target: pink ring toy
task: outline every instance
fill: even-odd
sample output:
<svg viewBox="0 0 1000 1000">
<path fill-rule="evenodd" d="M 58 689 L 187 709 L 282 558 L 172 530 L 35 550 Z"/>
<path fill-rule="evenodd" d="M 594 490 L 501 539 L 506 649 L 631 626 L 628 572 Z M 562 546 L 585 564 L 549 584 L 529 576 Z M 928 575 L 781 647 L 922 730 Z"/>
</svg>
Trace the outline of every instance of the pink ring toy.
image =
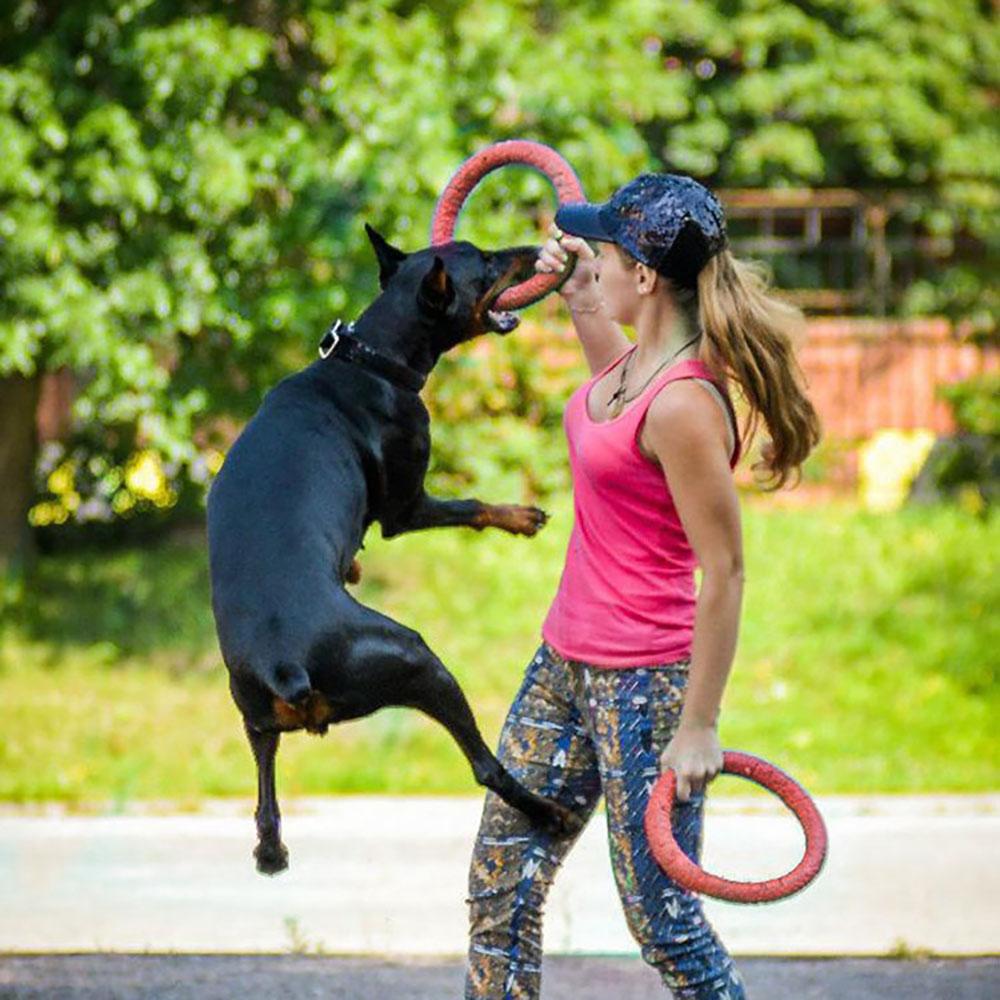
<svg viewBox="0 0 1000 1000">
<path fill-rule="evenodd" d="M 786 875 L 760 882 L 746 882 L 726 879 L 706 872 L 691 860 L 681 849 L 673 836 L 672 817 L 676 787 L 676 776 L 673 770 L 664 771 L 653 787 L 644 818 L 646 835 L 654 857 L 664 871 L 683 888 L 733 902 L 758 903 L 780 899 L 798 892 L 817 876 L 825 860 L 828 843 L 827 832 L 821 814 L 805 790 L 780 768 L 754 755 L 735 751 L 725 751 L 722 771 L 746 778 L 777 794 L 801 822 L 806 840 L 806 850 L 800 863 Z"/>
<path fill-rule="evenodd" d="M 467 159 L 452 176 L 438 200 L 432 220 L 431 246 L 451 242 L 463 204 L 479 181 L 492 171 L 509 164 L 519 164 L 535 168 L 548 178 L 555 187 L 560 204 L 586 200 L 579 180 L 570 165 L 550 146 L 530 140 L 508 140 L 491 144 Z M 540 273 L 528 280 L 505 290 L 498 299 L 494 308 L 505 311 L 520 309 L 542 298 L 561 285 L 573 273 L 571 265 L 565 273 L 556 275 Z M 571 255 L 571 264 L 575 262 L 575 255 Z"/>
</svg>

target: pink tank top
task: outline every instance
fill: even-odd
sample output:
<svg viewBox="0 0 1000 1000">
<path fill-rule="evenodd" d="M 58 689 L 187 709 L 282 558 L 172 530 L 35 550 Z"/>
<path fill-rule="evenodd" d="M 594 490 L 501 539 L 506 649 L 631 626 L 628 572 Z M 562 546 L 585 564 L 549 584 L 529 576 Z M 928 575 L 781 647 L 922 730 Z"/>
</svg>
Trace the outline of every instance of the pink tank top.
<svg viewBox="0 0 1000 1000">
<path fill-rule="evenodd" d="M 683 360 L 666 369 L 616 418 L 596 423 L 587 412 L 587 396 L 595 383 L 628 355 L 628 351 L 573 392 L 563 413 L 574 491 L 574 522 L 560 584 L 542 628 L 543 639 L 565 658 L 605 667 L 641 666 L 674 662 L 690 657 L 696 602 L 694 572 L 697 562 L 673 502 L 662 469 L 639 451 L 638 436 L 646 411 L 657 393 L 672 380 L 699 378 L 711 381 L 724 396 L 736 439 L 729 465 L 734 468 L 741 452 L 735 415 L 727 392 L 701 360 Z"/>
</svg>

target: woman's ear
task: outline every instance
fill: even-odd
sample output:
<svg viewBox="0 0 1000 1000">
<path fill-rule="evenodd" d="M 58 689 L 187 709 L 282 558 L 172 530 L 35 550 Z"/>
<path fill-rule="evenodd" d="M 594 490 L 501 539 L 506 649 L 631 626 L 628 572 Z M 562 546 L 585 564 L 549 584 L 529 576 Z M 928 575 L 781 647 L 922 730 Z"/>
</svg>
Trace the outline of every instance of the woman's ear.
<svg viewBox="0 0 1000 1000">
<path fill-rule="evenodd" d="M 652 294 L 657 289 L 659 276 L 656 271 L 639 261 L 634 269 L 636 276 L 636 286 L 639 294 Z"/>
</svg>

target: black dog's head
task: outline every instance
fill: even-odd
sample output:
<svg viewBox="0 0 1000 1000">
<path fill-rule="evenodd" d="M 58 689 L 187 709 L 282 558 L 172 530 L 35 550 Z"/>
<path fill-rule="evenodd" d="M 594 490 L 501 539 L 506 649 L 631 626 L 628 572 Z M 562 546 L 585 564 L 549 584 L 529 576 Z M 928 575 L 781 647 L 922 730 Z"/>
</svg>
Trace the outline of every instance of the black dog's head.
<svg viewBox="0 0 1000 1000">
<path fill-rule="evenodd" d="M 365 229 L 378 257 L 380 286 L 384 293 L 393 292 L 404 302 L 415 303 L 421 320 L 431 333 L 433 349 L 438 353 L 487 332 L 507 334 L 517 327 L 519 319 L 514 313 L 497 311 L 492 308 L 503 290 L 535 275 L 535 264 L 540 248 L 536 246 L 522 246 L 493 252 L 481 250 L 469 242 L 460 241 L 427 248 L 408 254 L 391 245 L 366 222 Z"/>
</svg>

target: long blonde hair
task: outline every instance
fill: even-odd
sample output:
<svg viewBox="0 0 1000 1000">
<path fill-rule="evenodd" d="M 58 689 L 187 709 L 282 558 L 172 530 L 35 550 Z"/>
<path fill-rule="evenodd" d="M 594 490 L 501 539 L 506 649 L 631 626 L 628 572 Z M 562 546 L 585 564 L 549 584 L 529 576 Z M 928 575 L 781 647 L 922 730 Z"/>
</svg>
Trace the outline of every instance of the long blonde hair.
<svg viewBox="0 0 1000 1000">
<path fill-rule="evenodd" d="M 721 381 L 735 383 L 748 409 L 742 436 L 746 450 L 763 420 L 770 438 L 761 449 L 761 460 L 751 467 L 764 472 L 764 490 L 778 490 L 794 473 L 796 485 L 801 478 L 801 465 L 822 437 L 819 418 L 805 391 L 805 379 L 794 353 L 805 335 L 805 316 L 799 308 L 773 295 L 769 268 L 761 262 L 737 259 L 725 248 L 710 258 L 698 275 L 697 290 L 683 288 L 665 277 L 669 290 L 690 323 L 702 333 L 698 355 Z M 630 268 L 639 263 L 625 249 L 615 245 L 622 260 Z"/>
</svg>

